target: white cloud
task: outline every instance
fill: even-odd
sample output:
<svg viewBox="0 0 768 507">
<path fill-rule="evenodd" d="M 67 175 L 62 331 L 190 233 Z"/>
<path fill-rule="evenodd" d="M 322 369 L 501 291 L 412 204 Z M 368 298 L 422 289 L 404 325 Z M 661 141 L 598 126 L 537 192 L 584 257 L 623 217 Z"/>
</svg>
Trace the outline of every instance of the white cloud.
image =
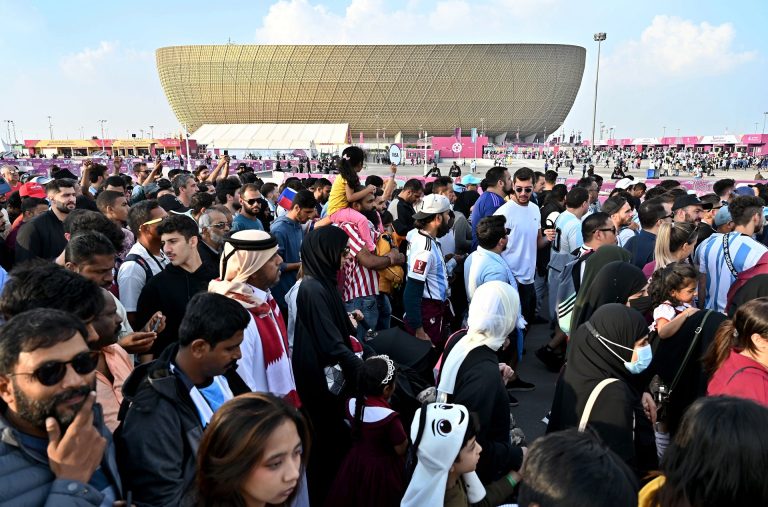
<svg viewBox="0 0 768 507">
<path fill-rule="evenodd" d="M 310 0 L 280 0 L 271 6 L 261 25 L 256 31 L 256 42 L 270 44 L 363 44 L 382 43 L 386 44 L 443 42 L 448 43 L 466 39 L 456 35 L 470 33 L 476 42 L 508 42 L 513 35 L 514 22 L 538 15 L 542 9 L 548 9 L 559 0 L 493 0 L 483 3 L 461 0 L 439 0 L 428 6 L 422 0 L 409 0 L 403 8 L 394 9 L 391 3 L 383 0 L 351 0 L 342 14 L 334 13 L 320 3 L 314 3 Z"/>
<path fill-rule="evenodd" d="M 697 24 L 692 21 L 665 15 L 657 15 L 641 34 L 639 40 L 631 40 L 622 44 L 606 60 L 607 71 L 617 70 L 634 79 L 656 79 L 662 77 L 693 77 L 720 75 L 756 58 L 756 51 L 739 51 L 734 46 L 736 31 L 731 23 L 715 25 L 705 22 Z"/>
<path fill-rule="evenodd" d="M 98 47 L 94 49 L 90 48 L 86 48 L 79 52 L 66 55 L 60 59 L 60 69 L 67 75 L 71 77 L 83 76 L 87 73 L 89 74 L 93 72 L 111 56 L 115 53 L 117 47 L 117 43 L 106 41 L 101 41 Z"/>
</svg>

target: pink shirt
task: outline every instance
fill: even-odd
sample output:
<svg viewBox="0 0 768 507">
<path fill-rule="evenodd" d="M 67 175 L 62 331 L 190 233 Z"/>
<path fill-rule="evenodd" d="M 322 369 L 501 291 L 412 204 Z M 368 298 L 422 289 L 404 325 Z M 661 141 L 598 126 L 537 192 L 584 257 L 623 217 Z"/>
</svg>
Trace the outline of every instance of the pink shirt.
<svg viewBox="0 0 768 507">
<path fill-rule="evenodd" d="M 109 370 L 114 378 L 113 383 L 100 372 L 96 371 L 96 383 L 97 401 L 102 407 L 105 424 L 113 433 L 119 424 L 117 417 L 123 399 L 122 386 L 127 378 L 133 370 L 133 365 L 127 352 L 117 344 L 113 344 L 101 349 Z"/>
<path fill-rule="evenodd" d="M 764 406 L 768 406 L 768 368 L 754 360 L 741 354 L 733 348 L 728 357 L 713 375 L 708 385 L 707 394 L 711 396 L 724 395 L 733 396 L 752 400 Z"/>
</svg>

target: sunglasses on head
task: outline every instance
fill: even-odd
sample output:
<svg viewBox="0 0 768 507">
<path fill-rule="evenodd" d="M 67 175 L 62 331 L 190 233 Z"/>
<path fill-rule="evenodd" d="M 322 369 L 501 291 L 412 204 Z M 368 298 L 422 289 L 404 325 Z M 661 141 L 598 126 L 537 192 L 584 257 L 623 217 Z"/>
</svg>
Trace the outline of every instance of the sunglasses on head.
<svg viewBox="0 0 768 507">
<path fill-rule="evenodd" d="M 9 374 L 12 375 L 30 375 L 36 379 L 44 386 L 52 386 L 57 384 L 65 377 L 67 365 L 71 364 L 74 371 L 80 375 L 86 375 L 91 373 L 97 368 L 99 352 L 93 351 L 86 351 L 78 354 L 68 361 L 51 361 L 44 363 L 32 372 L 24 372 Z"/>
<path fill-rule="evenodd" d="M 529 194 L 533 192 L 533 187 L 515 187 L 515 192 L 518 193 L 524 193 Z"/>
<path fill-rule="evenodd" d="M 162 217 L 154 219 L 145 222 L 141 225 L 144 226 L 149 226 L 153 225 L 158 224 L 163 221 L 166 217 Z"/>
</svg>

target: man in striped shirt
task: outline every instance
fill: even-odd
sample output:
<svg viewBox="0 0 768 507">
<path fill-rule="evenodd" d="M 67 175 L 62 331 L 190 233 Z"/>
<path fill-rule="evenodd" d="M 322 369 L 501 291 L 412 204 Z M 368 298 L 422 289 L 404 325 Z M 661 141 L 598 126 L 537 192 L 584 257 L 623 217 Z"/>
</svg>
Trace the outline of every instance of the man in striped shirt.
<svg viewBox="0 0 768 507">
<path fill-rule="evenodd" d="M 353 312 L 358 309 L 363 315 L 364 323 L 358 326 L 358 339 L 362 340 L 368 328 L 375 329 L 381 317 L 389 317 L 389 315 L 380 315 L 378 304 L 379 287 L 378 283 L 379 277 L 378 270 L 394 265 L 403 263 L 405 259 L 403 255 L 397 251 L 390 251 L 384 256 L 378 256 L 367 247 L 355 223 L 351 222 L 344 222 L 338 225 L 349 237 L 348 247 L 349 253 L 345 260 L 342 273 L 343 298 L 347 312 Z M 369 194 L 361 200 L 351 203 L 351 207 L 369 219 L 369 225 L 374 244 L 378 241 L 380 218 L 374 207 L 375 199 L 375 194 Z"/>
<path fill-rule="evenodd" d="M 695 253 L 695 262 L 700 271 L 699 298 L 699 307 L 724 312 L 727 301 L 728 290 L 735 281 L 738 274 L 751 268 L 768 250 L 766 246 L 751 237 L 761 232 L 764 225 L 763 200 L 754 196 L 740 196 L 733 199 L 728 207 L 735 225 L 734 232 L 723 234 L 715 233 L 701 243 Z"/>
</svg>

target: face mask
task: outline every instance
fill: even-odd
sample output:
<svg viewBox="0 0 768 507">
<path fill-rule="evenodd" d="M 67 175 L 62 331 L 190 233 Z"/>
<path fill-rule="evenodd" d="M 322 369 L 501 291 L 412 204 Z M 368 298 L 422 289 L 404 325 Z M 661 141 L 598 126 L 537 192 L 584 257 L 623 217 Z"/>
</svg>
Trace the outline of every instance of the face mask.
<svg viewBox="0 0 768 507">
<path fill-rule="evenodd" d="M 647 368 L 651 362 L 652 358 L 652 350 L 650 344 L 640 347 L 637 351 L 638 360 L 627 362 L 617 353 L 609 347 L 609 344 L 634 353 L 634 348 L 627 347 L 609 340 L 598 333 L 590 322 L 586 322 L 587 328 L 590 332 L 606 349 L 620 360 L 628 371 L 633 374 L 639 374 Z"/>
<path fill-rule="evenodd" d="M 646 295 L 647 296 L 641 296 L 635 299 L 629 300 L 629 306 L 634 309 L 644 314 L 650 310 L 652 306 L 652 301 L 651 297 Z"/>
</svg>

